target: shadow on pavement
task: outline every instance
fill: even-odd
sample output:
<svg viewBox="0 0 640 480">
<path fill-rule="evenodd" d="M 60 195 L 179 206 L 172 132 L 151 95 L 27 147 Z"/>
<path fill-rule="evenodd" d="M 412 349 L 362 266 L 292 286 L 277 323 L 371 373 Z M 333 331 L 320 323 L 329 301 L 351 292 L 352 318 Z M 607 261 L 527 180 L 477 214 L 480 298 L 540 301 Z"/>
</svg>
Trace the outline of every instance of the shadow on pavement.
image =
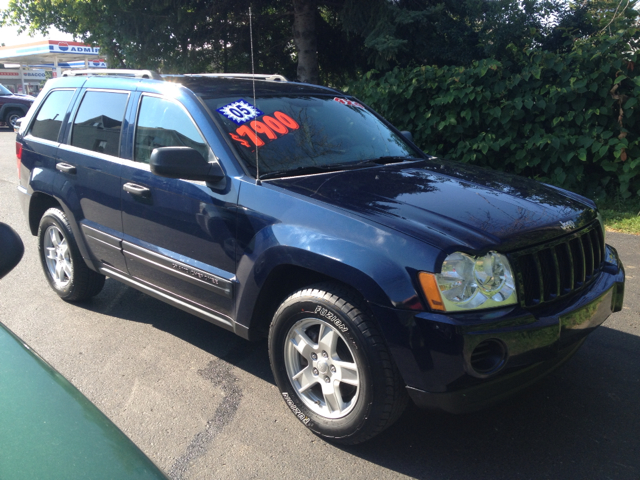
<svg viewBox="0 0 640 480">
<path fill-rule="evenodd" d="M 249 342 L 231 332 L 153 298 L 134 289 L 108 278 L 101 293 L 89 301 L 75 304 L 77 306 L 90 311 L 131 321 L 149 324 L 189 343 L 202 350 L 228 362 L 267 382 L 275 383 L 270 369 L 266 341 Z"/>
<path fill-rule="evenodd" d="M 518 396 L 493 408 L 467 415 L 454 415 L 420 410 L 411 405 L 396 424 L 379 436 L 362 445 L 337 448 L 389 470 L 415 478 L 493 479 L 542 478 L 571 479 L 640 478 L 640 447 L 638 418 L 640 394 L 640 337 L 604 327 L 597 329 L 570 361 L 541 382 Z M 109 279 L 102 294 L 81 306 L 85 309 L 133 321 L 146 323 L 177 337 L 269 383 L 274 383 L 269 364 L 266 342 L 248 342 L 227 331 Z"/>
<path fill-rule="evenodd" d="M 583 346 L 569 362 L 534 387 L 498 406 L 477 413 L 458 416 L 423 411 L 413 407 L 408 409 L 400 420 L 385 433 L 366 444 L 344 449 L 355 455 L 384 467 L 415 478 L 494 479 L 538 478 L 575 479 L 640 478 L 640 448 L 638 419 L 640 394 L 640 338 L 602 326 L 594 332 Z"/>
</svg>

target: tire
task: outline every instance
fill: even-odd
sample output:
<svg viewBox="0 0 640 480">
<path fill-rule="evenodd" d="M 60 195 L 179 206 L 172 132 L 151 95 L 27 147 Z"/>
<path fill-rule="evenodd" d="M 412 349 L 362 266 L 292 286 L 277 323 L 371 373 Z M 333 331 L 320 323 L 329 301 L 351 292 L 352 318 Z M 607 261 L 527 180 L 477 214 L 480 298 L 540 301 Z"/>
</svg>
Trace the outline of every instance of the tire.
<svg viewBox="0 0 640 480">
<path fill-rule="evenodd" d="M 40 221 L 38 235 L 39 255 L 45 275 L 52 289 L 63 299 L 70 302 L 86 300 L 98 294 L 104 286 L 105 276 L 94 271 L 88 267 L 80 254 L 76 241 L 65 214 L 59 208 L 50 208 L 44 214 Z"/>
<path fill-rule="evenodd" d="M 404 385 L 378 330 L 367 310 L 365 302 L 347 288 L 326 282 L 297 292 L 286 299 L 276 311 L 269 331 L 269 352 L 272 370 L 278 387 L 286 404 L 298 419 L 316 434 L 330 441 L 345 444 L 356 444 L 366 441 L 390 426 L 401 414 L 408 402 Z"/>
<path fill-rule="evenodd" d="M 21 111 L 17 110 L 10 110 L 5 116 L 5 121 L 7 125 L 11 128 L 16 128 L 16 123 L 15 123 L 18 119 L 23 117 L 24 115 Z"/>
</svg>

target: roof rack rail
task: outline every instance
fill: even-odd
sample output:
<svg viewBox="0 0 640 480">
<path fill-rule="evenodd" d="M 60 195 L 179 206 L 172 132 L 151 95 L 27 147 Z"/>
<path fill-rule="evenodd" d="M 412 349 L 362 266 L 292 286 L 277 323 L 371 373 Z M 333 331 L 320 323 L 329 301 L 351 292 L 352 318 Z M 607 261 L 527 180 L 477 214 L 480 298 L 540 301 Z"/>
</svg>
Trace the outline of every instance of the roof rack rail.
<svg viewBox="0 0 640 480">
<path fill-rule="evenodd" d="M 233 73 L 199 73 L 195 74 L 185 74 L 185 76 L 201 76 L 210 77 L 233 78 L 252 78 L 260 80 L 272 81 L 279 82 L 288 82 L 288 79 L 282 75 L 278 74 L 255 74 Z"/>
<path fill-rule="evenodd" d="M 88 76 L 92 75 L 107 76 L 118 76 L 162 80 L 162 77 L 157 72 L 150 70 L 119 69 L 84 69 L 82 70 L 65 70 L 62 74 L 62 76 Z"/>
</svg>

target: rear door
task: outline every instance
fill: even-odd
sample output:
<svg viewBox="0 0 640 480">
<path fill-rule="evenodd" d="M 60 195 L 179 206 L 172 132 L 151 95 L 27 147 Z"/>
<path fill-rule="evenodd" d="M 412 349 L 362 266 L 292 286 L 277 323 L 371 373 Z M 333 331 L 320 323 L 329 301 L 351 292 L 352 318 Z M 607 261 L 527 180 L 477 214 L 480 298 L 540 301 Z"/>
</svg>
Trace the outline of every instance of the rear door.
<svg viewBox="0 0 640 480">
<path fill-rule="evenodd" d="M 74 214 L 80 226 L 93 261 L 126 272 L 126 265 L 121 251 L 122 233 L 122 225 L 120 209 L 120 171 L 122 162 L 119 157 L 122 125 L 130 93 L 124 90 L 113 90 L 89 88 L 82 92 L 82 98 L 72 113 L 71 129 L 67 137 L 67 143 L 60 145 L 57 155 L 58 161 L 57 168 L 67 177 L 65 187 L 68 205 L 75 209 Z"/>
<path fill-rule="evenodd" d="M 76 92 L 76 88 L 64 88 L 51 91 L 44 100 L 23 139 L 22 163 L 31 173 L 29 180 L 29 185 L 34 191 L 55 195 L 54 190 L 56 182 L 55 178 L 60 173 L 56 168 L 56 158 L 59 146 L 59 139 L 64 122 Z"/>
<path fill-rule="evenodd" d="M 145 93 L 140 96 L 133 140 L 133 159 L 124 163 L 122 169 L 122 216 L 124 236 L 123 247 L 129 274 L 144 284 L 203 314 L 213 322 L 230 327 L 233 308 L 233 288 L 235 281 L 235 242 L 237 191 L 229 177 L 214 185 L 203 182 L 159 177 L 150 172 L 149 159 L 154 148 L 166 146 L 187 146 L 195 149 L 208 159 L 213 159 L 214 155 L 192 116 L 181 102 L 155 94 Z"/>
</svg>

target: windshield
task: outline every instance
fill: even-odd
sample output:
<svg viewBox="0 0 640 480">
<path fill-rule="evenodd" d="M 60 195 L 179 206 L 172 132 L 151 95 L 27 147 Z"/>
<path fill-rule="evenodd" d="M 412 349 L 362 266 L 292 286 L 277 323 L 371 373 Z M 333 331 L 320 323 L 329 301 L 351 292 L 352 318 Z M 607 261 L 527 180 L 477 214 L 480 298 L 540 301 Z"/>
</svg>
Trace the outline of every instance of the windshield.
<svg viewBox="0 0 640 480">
<path fill-rule="evenodd" d="M 0 83 L 0 95 L 12 95 L 12 92 L 8 89 L 2 85 Z"/>
<path fill-rule="evenodd" d="M 408 145 L 403 137 L 390 130 L 383 122 L 357 102 L 337 97 L 288 96 L 258 97 L 254 106 L 251 98 L 208 98 L 204 99 L 225 132 L 229 136 L 246 165 L 255 173 L 256 168 L 256 147 L 258 151 L 260 177 L 288 175 L 308 169 L 328 170 L 353 167 L 359 164 L 384 158 L 400 161 L 406 158 L 423 157 L 421 153 Z"/>
</svg>

